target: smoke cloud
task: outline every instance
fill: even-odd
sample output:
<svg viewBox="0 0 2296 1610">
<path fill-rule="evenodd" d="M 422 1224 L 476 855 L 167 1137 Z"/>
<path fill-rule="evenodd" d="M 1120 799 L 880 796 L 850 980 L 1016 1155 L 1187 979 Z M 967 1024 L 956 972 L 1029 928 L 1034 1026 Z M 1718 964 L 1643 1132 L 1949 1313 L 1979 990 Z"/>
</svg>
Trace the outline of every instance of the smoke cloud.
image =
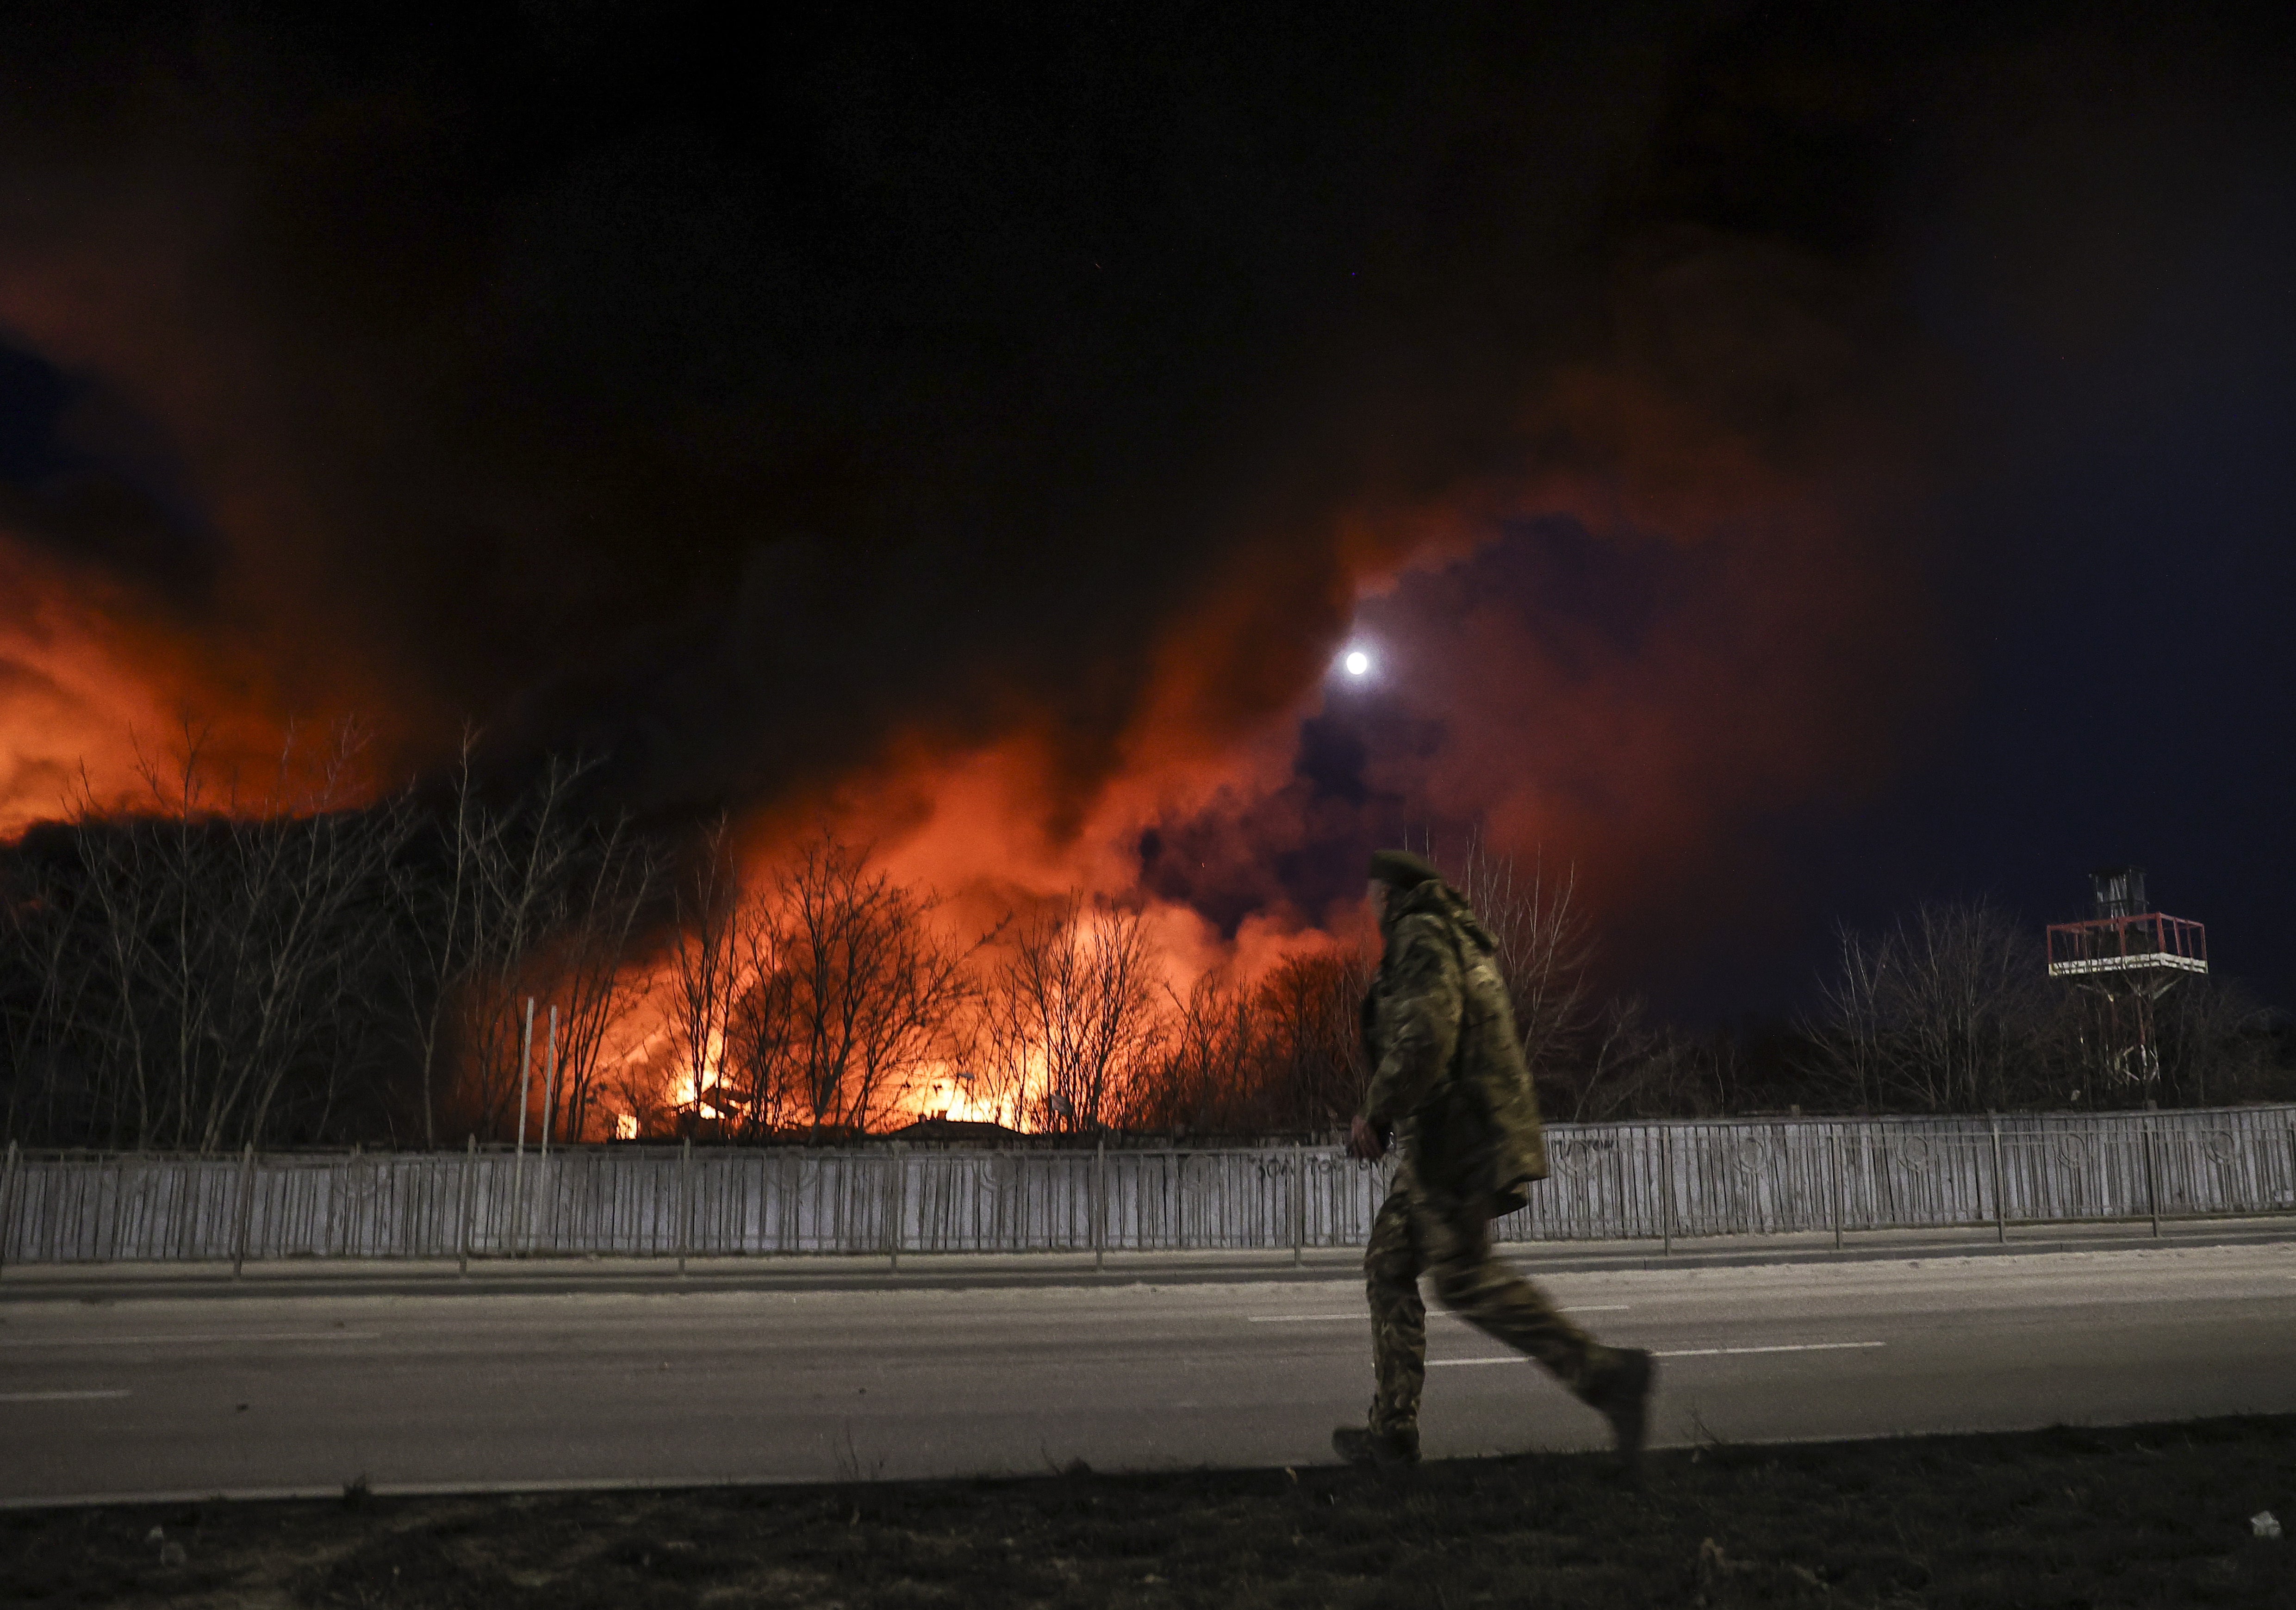
<svg viewBox="0 0 2296 1610">
<path fill-rule="evenodd" d="M 1660 925 L 1754 874 L 1734 850 L 1762 813 L 1859 798 L 1915 752 L 1956 692 L 1936 579 L 1953 546 L 1933 503 L 1955 382 L 1922 333 L 1909 287 L 1972 138 L 2000 109 L 1995 67 L 2048 41 L 2045 25 L 1841 19 L 1830 8 L 1595 8 L 1576 20 L 1491 12 L 1307 29 L 1174 7 L 1042 32 L 1021 21 L 888 29 L 857 14 L 730 49 L 696 17 L 607 5 L 493 13 L 463 33 L 220 12 L 175 23 L 20 22 L 0 76 L 0 829 L 43 812 L 77 767 L 116 787 L 139 735 L 196 711 L 250 752 L 289 720 L 355 712 L 379 724 L 378 778 L 439 765 L 473 720 L 501 767 L 573 747 L 603 757 L 599 798 L 669 834 L 732 809 L 761 844 L 827 815 L 947 887 L 1008 894 L 1082 883 L 1185 907 L 1221 938 L 1341 920 L 1369 843 L 1480 830 L 1500 847 L 1575 865 L 1600 910 Z M 1379 650 L 1368 686 L 1331 681 L 1332 656 L 1357 634 Z"/>
</svg>

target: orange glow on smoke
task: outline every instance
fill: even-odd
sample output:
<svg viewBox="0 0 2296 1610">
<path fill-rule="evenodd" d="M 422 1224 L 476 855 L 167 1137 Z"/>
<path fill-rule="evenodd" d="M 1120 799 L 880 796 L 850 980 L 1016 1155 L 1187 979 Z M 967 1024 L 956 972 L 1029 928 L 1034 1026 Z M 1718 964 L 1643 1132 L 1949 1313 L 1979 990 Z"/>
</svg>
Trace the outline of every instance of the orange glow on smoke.
<svg viewBox="0 0 2296 1610">
<path fill-rule="evenodd" d="M 153 773 L 161 789 L 181 785 L 178 771 L 187 740 L 199 747 L 201 779 L 209 807 L 268 799 L 288 734 L 288 722 L 246 696 L 247 681 L 235 677 L 181 628 L 163 623 L 134 596 L 97 578 L 70 574 L 0 533 L 0 838 L 14 834 L 34 821 L 64 817 L 83 801 L 101 809 L 150 804 Z M 324 728 L 299 734 L 296 747 L 307 757 L 327 745 Z M 373 785 L 371 770 L 355 780 L 362 792 Z"/>
<path fill-rule="evenodd" d="M 64 814 L 84 783 L 101 802 L 128 796 L 137 785 L 134 731 L 164 737 L 169 726 L 161 696 L 129 666 L 107 629 L 100 604 L 71 595 L 30 557 L 0 541 L 0 836 L 20 832 L 29 821 Z"/>
<path fill-rule="evenodd" d="M 1602 540 L 1692 551 L 1718 567 L 1706 613 L 1661 621 L 1644 641 L 1620 647 L 1561 614 L 1526 620 L 1519 600 L 1462 600 L 1443 654 L 1414 670 L 1413 699 L 1442 717 L 1444 747 L 1410 782 L 1431 811 L 1483 826 L 1494 849 L 1578 869 L 1579 896 L 1596 918 L 1686 909 L 1735 910 L 1760 871 L 1730 850 L 1742 823 L 1764 808 L 1866 788 L 1893 763 L 1915 692 L 1937 686 L 1915 554 L 1892 548 L 1873 513 L 1899 491 L 1877 477 L 1849 503 L 1687 394 L 1624 361 L 1527 381 L 1513 433 L 1530 467 L 1505 476 L 1433 475 L 1412 463 L 1362 467 L 1325 505 L 1224 514 L 1239 527 L 1226 563 L 1197 581 L 1147 640 L 1074 669 L 1078 685 L 1115 689 L 1092 731 L 1051 689 L 999 688 L 995 714 L 960 732 L 897 721 L 846 775 L 786 797 L 736 801 L 743 868 L 758 880 L 817 826 L 873 849 L 879 867 L 945 897 L 938 917 L 960 942 L 1070 893 L 1137 901 L 1139 834 L 1152 825 L 1283 786 L 1299 729 L 1361 602 L 1470 555 L 1507 521 L 1569 515 Z M 0 836 L 60 811 L 82 783 L 99 805 L 134 800 L 143 759 L 163 760 L 185 716 L 214 727 L 209 759 L 225 772 L 266 776 L 291 715 L 355 714 L 382 727 L 377 777 L 450 752 L 464 719 L 500 712 L 451 707 L 385 614 L 372 622 L 328 568 L 361 540 L 330 525 L 297 472 L 295 398 L 266 398 L 259 359 L 212 333 L 234 323 L 193 298 L 196 229 L 124 218 L 38 272 L 0 267 L 0 319 L 62 362 L 115 376 L 165 423 L 232 557 L 202 614 L 171 613 L 93 570 L 67 569 L 0 528 Z M 1189 908 L 1150 900 L 1143 912 L 1176 995 L 1216 967 L 1250 981 L 1292 955 L 1359 938 L 1316 932 L 1280 908 L 1253 914 L 1230 941 Z M 639 1003 L 614 1067 L 648 1070 L 664 1105 L 709 1119 L 720 1046 L 695 1069 L 673 1067 L 659 962 L 632 964 Z M 978 1097 L 960 1069 L 922 1067 L 892 1104 L 898 1113 L 1016 1123 L 1013 1098 Z M 636 1132 L 637 1113 L 613 1113 L 616 1132 Z"/>
</svg>

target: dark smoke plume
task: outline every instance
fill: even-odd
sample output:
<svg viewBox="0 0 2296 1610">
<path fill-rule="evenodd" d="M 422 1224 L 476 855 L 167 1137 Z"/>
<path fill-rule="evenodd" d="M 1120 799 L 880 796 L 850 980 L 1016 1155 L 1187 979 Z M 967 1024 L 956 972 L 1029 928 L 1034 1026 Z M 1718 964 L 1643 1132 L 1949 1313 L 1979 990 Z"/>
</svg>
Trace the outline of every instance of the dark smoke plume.
<svg viewBox="0 0 2296 1610">
<path fill-rule="evenodd" d="M 233 9 L 126 21 L 73 9 L 9 24 L 0 59 L 0 519 L 29 588 L 112 601 L 113 646 L 180 702 L 281 717 L 356 710 L 384 723 L 389 767 L 438 766 L 475 719 L 501 766 L 575 747 L 604 757 L 603 798 L 668 829 L 734 812 L 801 812 L 902 743 L 951 755 L 1024 735 L 1043 757 L 1037 813 L 1057 837 L 1112 779 L 1165 753 L 1210 754 L 1310 711 L 1295 763 L 1143 815 L 1140 877 L 1231 927 L 1255 906 L 1324 917 L 1370 839 L 1472 822 L 1582 861 L 1614 903 L 1633 907 L 1766 809 L 1870 790 L 1955 692 L 1935 587 L 1959 561 L 1936 489 L 1971 453 L 1955 435 L 1954 377 L 1915 316 L 1917 271 L 2011 115 L 2064 119 L 2023 87 L 2063 32 L 2047 16 L 1789 6 L 1495 7 L 1347 20 L 1163 5 L 1039 26 L 1020 12 L 896 22 L 847 7 L 734 40 L 704 12 L 600 4 L 471 12 L 445 31 L 384 16 Z M 1380 711 L 1312 702 L 1364 598 L 1405 677 Z M 2144 59 L 2157 39 L 2094 41 L 2107 68 Z"/>
</svg>

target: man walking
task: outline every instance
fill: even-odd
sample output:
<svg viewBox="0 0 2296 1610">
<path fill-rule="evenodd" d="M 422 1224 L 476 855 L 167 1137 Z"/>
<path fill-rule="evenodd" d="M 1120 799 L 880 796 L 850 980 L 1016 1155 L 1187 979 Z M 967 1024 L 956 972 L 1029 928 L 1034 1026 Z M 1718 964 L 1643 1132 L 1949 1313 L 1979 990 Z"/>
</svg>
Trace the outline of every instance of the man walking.
<svg viewBox="0 0 2296 1610">
<path fill-rule="evenodd" d="M 1428 1271 L 1444 1304 L 1490 1335 L 1536 1359 L 1610 1422 L 1625 1470 L 1637 1479 L 1653 1366 L 1647 1351 L 1603 1347 L 1554 1308 L 1541 1291 L 1496 1258 L 1488 1235 L 1490 1220 L 1524 1206 L 1529 1185 L 1548 1173 L 1534 1089 L 1496 957 L 1496 942 L 1462 897 L 1423 859 L 1398 851 L 1379 851 L 1371 858 L 1371 895 L 1384 940 L 1384 954 L 1363 1012 L 1365 1047 L 1374 1072 L 1361 1110 L 1352 1121 L 1349 1152 L 1376 1161 L 1399 1126 L 1408 1138 L 1390 1193 L 1374 1220 L 1365 1259 L 1377 1387 L 1366 1427 L 1335 1430 L 1333 1449 L 1353 1464 L 1408 1464 L 1419 1458 L 1417 1413 L 1424 1380 L 1425 1312 L 1417 1281 Z"/>
</svg>

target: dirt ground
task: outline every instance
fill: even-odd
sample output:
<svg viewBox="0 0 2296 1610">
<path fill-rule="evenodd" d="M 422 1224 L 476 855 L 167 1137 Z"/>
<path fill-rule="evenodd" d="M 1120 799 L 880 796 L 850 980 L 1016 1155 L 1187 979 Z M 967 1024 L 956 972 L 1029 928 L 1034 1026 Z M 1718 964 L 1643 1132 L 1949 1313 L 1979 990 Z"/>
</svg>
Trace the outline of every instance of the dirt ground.
<svg viewBox="0 0 2296 1610">
<path fill-rule="evenodd" d="M 1628 1490 L 1606 1456 L 1528 1456 L 1444 1462 L 1390 1475 L 1327 1467 L 1102 1475 L 1079 1467 L 1029 1479 L 457 1498 L 384 1498 L 16 1512 L 0 1517 L 0 1603 L 42 1606 L 2296 1606 L 2296 1540 L 2261 1535 L 2257 1516 L 2296 1522 L 2296 1415 L 2140 1427 L 1771 1447 L 1713 1445 L 1653 1454 L 1644 1491 Z"/>
</svg>

